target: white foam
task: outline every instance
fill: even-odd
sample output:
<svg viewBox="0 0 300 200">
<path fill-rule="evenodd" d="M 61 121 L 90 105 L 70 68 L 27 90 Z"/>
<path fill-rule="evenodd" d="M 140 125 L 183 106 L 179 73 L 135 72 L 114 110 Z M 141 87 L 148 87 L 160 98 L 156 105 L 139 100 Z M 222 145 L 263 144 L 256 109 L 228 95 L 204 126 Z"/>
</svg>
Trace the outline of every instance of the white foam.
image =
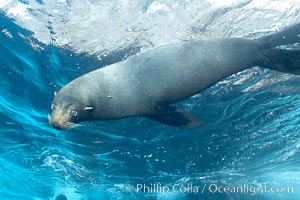
<svg viewBox="0 0 300 200">
<path fill-rule="evenodd" d="M 164 11 L 169 12 L 171 11 L 169 7 L 167 5 L 157 2 L 155 2 L 151 4 L 147 11 L 147 12 L 152 14 L 158 11 L 162 11 L 160 10 Z"/>
<path fill-rule="evenodd" d="M 60 46 L 70 46 L 77 52 L 85 52 L 98 55 L 108 54 L 117 50 L 131 46 L 141 46 L 146 48 L 159 46 L 161 44 L 217 37 L 240 37 L 252 32 L 258 33 L 264 30 L 282 29 L 295 23 L 299 23 L 300 17 L 297 13 L 300 8 L 300 1 L 289 0 L 283 1 L 276 0 L 272 1 L 268 0 L 252 0 L 249 4 L 247 0 L 231 0 L 223 1 L 215 0 L 199 1 L 179 0 L 175 2 L 170 0 L 154 1 L 142 0 L 133 0 L 107 1 L 109 0 L 87 2 L 77 1 L 68 2 L 64 0 L 58 1 L 46 1 L 42 4 L 31 0 L 29 4 L 24 4 L 17 1 L 7 0 L 0 0 L 0 9 L 15 19 L 16 23 L 33 32 L 35 37 L 41 42 L 47 44 L 52 44 L 55 37 L 55 45 Z"/>
<path fill-rule="evenodd" d="M 6 6 L 12 2 L 12 0 L 0 0 L 0 8 L 2 8 Z"/>
<path fill-rule="evenodd" d="M 220 0 L 206 0 L 209 2 L 214 6 L 217 7 L 221 7 L 233 5 L 242 1 L 238 0 L 222 0 L 224 1 Z"/>
<path fill-rule="evenodd" d="M 34 19 L 28 14 L 27 9 L 29 6 L 25 4 L 21 3 L 19 3 L 15 6 L 10 8 L 7 12 L 8 15 L 11 15 L 18 18 L 22 20 L 26 19 L 26 20 L 30 19 Z"/>
</svg>

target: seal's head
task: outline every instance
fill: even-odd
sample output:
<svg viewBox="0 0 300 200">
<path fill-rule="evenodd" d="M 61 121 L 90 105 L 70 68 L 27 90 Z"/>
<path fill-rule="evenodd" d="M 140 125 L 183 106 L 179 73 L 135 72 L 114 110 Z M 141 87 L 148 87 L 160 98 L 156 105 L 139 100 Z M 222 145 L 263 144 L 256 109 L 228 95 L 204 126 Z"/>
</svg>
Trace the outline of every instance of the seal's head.
<svg viewBox="0 0 300 200">
<path fill-rule="evenodd" d="M 93 107 L 84 105 L 84 103 L 79 100 L 81 98 L 77 98 L 73 96 L 65 95 L 60 91 L 58 94 L 54 93 L 55 97 L 54 100 L 51 105 L 51 109 L 52 111 L 51 116 L 49 120 L 50 124 L 55 128 L 59 130 L 64 130 L 69 128 L 78 123 L 87 119 L 89 115 L 89 111 L 93 110 Z"/>
</svg>

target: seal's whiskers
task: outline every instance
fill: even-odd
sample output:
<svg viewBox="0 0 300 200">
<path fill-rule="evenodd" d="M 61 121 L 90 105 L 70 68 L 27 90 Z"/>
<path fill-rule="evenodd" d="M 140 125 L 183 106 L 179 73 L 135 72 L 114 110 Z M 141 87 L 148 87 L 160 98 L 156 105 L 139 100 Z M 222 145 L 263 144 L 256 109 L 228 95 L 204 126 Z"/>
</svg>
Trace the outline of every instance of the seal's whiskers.
<svg viewBox="0 0 300 200">
<path fill-rule="evenodd" d="M 51 123 L 51 117 L 48 113 L 48 121 L 50 125 Z"/>
<path fill-rule="evenodd" d="M 67 122 L 66 125 L 68 128 L 73 128 L 82 126 L 82 125 L 70 122 Z"/>
</svg>

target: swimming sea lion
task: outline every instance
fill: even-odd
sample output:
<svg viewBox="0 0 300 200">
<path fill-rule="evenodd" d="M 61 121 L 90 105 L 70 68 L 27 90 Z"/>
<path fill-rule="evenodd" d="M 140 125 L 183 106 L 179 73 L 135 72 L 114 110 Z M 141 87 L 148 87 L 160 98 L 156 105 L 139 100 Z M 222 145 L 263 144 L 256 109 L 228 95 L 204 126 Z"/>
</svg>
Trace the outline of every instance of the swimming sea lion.
<svg viewBox="0 0 300 200">
<path fill-rule="evenodd" d="M 96 70 L 86 74 L 70 82 L 57 93 L 51 106 L 52 112 L 50 124 L 57 129 L 66 129 L 75 123 L 90 120 L 110 120 L 136 116 L 142 116 L 172 126 L 193 128 L 200 126 L 202 122 L 188 112 L 170 104 L 189 97 L 198 93 L 211 86 L 224 78 L 253 66 L 260 66 L 287 73 L 300 74 L 300 50 L 286 50 L 275 48 L 276 46 L 299 42 L 300 24 L 299 24 L 280 32 L 254 40 L 238 38 L 223 38 L 164 45 L 132 57 L 126 60 Z"/>
</svg>

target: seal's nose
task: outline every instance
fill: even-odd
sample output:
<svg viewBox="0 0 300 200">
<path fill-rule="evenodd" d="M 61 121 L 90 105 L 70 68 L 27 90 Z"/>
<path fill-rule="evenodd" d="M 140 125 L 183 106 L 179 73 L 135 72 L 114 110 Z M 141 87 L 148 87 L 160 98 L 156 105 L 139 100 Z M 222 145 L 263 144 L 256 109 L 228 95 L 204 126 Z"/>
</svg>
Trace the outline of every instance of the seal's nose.
<svg viewBox="0 0 300 200">
<path fill-rule="evenodd" d="M 55 129 L 60 130 L 61 130 L 61 128 L 58 122 L 56 121 L 52 123 L 52 125 Z"/>
</svg>

